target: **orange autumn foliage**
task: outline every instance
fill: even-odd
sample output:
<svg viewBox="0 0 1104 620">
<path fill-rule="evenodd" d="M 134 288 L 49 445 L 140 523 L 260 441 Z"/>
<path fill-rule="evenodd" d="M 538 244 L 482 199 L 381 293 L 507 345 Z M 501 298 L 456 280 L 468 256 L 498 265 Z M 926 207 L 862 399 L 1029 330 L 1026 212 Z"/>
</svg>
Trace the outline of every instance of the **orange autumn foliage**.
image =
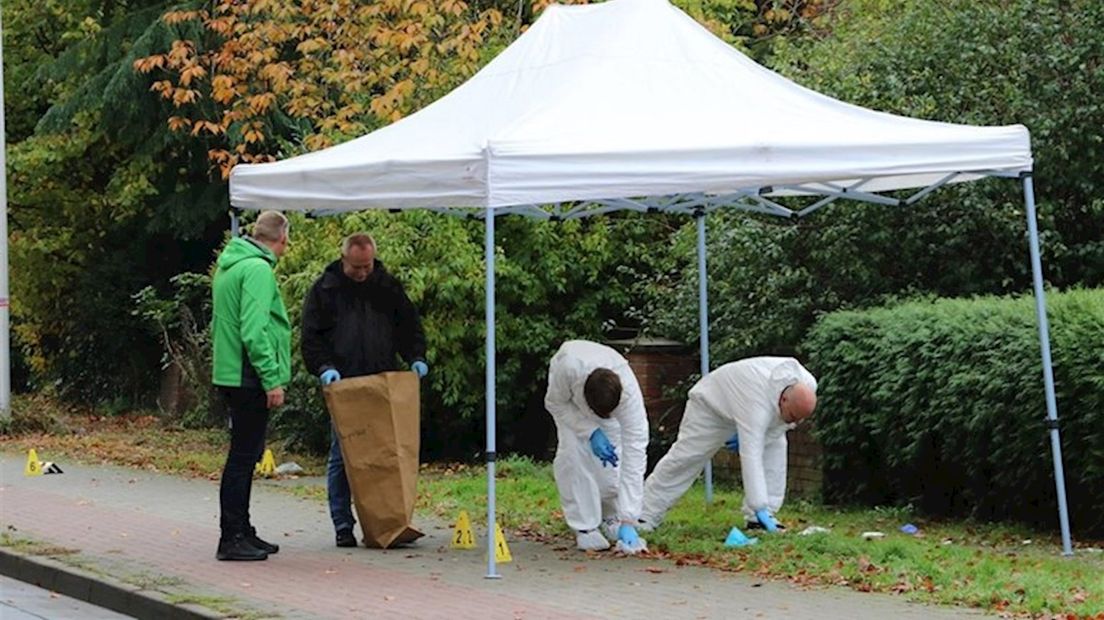
<svg viewBox="0 0 1104 620">
<path fill-rule="evenodd" d="M 238 162 L 263 162 L 325 147 L 395 121 L 427 104 L 473 73 L 485 59 L 481 55 L 503 20 L 497 10 L 477 11 L 461 0 L 379 0 L 369 3 L 347 0 L 219 0 L 204 10 L 168 11 L 160 19 L 177 37 L 166 52 L 143 57 L 133 63 L 134 70 L 151 76 L 150 89 L 172 106 L 168 128 L 203 141 L 214 170 L 224 179 Z"/>
</svg>

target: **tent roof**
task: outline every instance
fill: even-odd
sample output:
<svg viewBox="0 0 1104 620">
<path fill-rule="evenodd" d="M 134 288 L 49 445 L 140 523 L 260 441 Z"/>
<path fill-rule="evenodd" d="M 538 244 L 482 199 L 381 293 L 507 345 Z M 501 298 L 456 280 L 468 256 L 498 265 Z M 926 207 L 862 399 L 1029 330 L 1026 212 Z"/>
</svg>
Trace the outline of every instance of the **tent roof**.
<svg viewBox="0 0 1104 620">
<path fill-rule="evenodd" d="M 1032 164 L 1029 134 L 1024 126 L 977 127 L 905 118 L 850 105 L 806 89 L 754 63 L 665 0 L 612 0 L 597 5 L 550 6 L 534 25 L 471 79 L 428 107 L 389 126 L 335 147 L 273 163 L 235 166 L 230 179 L 231 204 L 238 208 L 300 210 L 356 210 L 369 208 L 492 207 L 694 193 L 727 194 L 741 191 L 819 193 L 816 189 L 862 182 L 864 191 L 925 187 L 956 171 L 961 181 L 990 173 L 1030 171 Z"/>
</svg>

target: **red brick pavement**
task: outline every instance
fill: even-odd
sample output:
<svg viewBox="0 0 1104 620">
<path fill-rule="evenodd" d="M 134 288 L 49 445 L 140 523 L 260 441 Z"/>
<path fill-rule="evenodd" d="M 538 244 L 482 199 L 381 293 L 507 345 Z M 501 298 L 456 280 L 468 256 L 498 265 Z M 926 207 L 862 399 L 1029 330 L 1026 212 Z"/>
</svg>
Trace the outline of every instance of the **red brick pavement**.
<svg viewBox="0 0 1104 620">
<path fill-rule="evenodd" d="M 83 558 L 108 557 L 115 561 L 133 562 L 136 567 L 183 579 L 190 585 L 203 585 L 245 601 L 267 602 L 264 608 L 278 608 L 286 615 L 326 618 L 501 618 L 519 619 L 556 618 L 580 618 L 579 613 L 565 612 L 509 596 L 443 583 L 435 576 L 424 577 L 365 565 L 341 554 L 287 549 L 263 562 L 226 563 L 213 558 L 217 529 L 134 510 L 119 509 L 51 492 L 8 486 L 0 494 L 3 524 L 28 537 L 80 550 Z"/>
</svg>

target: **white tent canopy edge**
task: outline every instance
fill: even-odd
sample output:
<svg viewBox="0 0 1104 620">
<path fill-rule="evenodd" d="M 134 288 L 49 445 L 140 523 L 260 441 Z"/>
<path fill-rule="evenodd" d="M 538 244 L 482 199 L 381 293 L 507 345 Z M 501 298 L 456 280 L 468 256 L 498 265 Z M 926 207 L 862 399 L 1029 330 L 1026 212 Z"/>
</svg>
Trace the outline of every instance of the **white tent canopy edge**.
<svg viewBox="0 0 1104 620">
<path fill-rule="evenodd" d="M 1047 408 L 1064 553 L 1072 553 L 1034 201 L 1029 134 L 1024 126 L 974 127 L 906 118 L 858 108 L 805 89 L 758 65 L 719 40 L 665 0 L 611 0 L 598 5 L 551 6 L 531 28 L 476 75 L 437 102 L 402 120 L 342 145 L 273 163 L 235 166 L 230 179 L 230 205 L 236 209 L 276 209 L 328 214 L 367 209 L 426 209 L 485 220 L 486 302 L 486 438 L 488 490 L 488 577 L 498 577 L 494 558 L 495 478 L 494 217 L 513 213 L 557 220 L 624 210 L 687 213 L 697 217 L 702 374 L 708 374 L 708 304 L 705 275 L 705 214 L 723 206 L 784 217 L 803 217 L 840 198 L 894 205 L 912 204 L 943 185 L 995 176 L 1021 179 L 1025 198 Z M 795 195 L 821 198 L 795 211 L 770 198 Z M 768 109 L 785 123 L 762 121 L 750 111 Z M 906 199 L 885 196 L 879 191 L 919 189 Z"/>
<path fill-rule="evenodd" d="M 969 172 L 1031 170 L 1030 135 L 1024 126 L 978 127 L 915 119 L 864 109 L 811 91 L 749 60 L 665 0 L 612 0 L 597 5 L 550 6 L 530 29 L 465 83 L 418 112 L 364 136 L 333 147 L 270 164 L 236 166 L 232 173 L 232 202 L 236 207 L 290 210 L 450 207 L 501 207 L 692 193 L 718 195 L 763 188 L 766 195 L 791 192 L 820 193 L 814 186 L 848 186 L 862 179 L 865 192 L 927 187 L 949 173 L 960 173 L 959 181 L 970 180 Z"/>
</svg>

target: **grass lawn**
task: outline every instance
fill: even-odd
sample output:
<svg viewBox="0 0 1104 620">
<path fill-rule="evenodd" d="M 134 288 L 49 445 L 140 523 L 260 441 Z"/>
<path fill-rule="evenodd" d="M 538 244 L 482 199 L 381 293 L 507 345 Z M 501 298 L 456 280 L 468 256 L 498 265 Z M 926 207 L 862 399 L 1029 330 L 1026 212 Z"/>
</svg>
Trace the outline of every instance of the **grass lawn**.
<svg viewBox="0 0 1104 620">
<path fill-rule="evenodd" d="M 920 602 L 972 606 L 1016 617 L 1104 620 L 1104 554 L 1097 551 L 1104 543 L 1082 541 L 1073 559 L 1061 557 L 1056 532 L 1033 532 L 1016 526 L 928 520 L 905 509 L 845 509 L 801 501 L 789 501 L 778 516 L 790 529 L 783 535 L 760 535 L 757 546 L 727 550 L 722 543 L 730 527 L 743 526 L 738 489 L 716 488 L 713 505 L 706 505 L 700 482 L 676 505 L 658 531 L 645 535 L 651 548 L 646 558 L 669 558 L 682 565 L 698 565 L 788 580 L 804 586 L 840 586 L 862 591 L 890 592 Z M 218 478 L 228 441 L 225 431 L 180 429 L 163 425 L 158 417 L 149 415 L 103 416 L 84 411 L 61 411 L 46 399 L 19 397 L 13 409 L 52 419 L 48 427 L 23 422 L 8 426 L 0 436 L 0 451 L 24 453 L 33 446 L 42 460 L 114 464 L 189 476 Z M 498 462 L 498 518 L 509 536 L 543 541 L 561 547 L 573 547 L 574 540 L 563 521 L 550 465 L 512 457 Z M 417 510 L 450 523 L 463 508 L 477 524 L 485 521 L 486 478 L 483 466 L 422 466 Z M 309 475 L 322 475 L 325 457 L 285 453 L 275 444 L 276 462 L 297 461 Z M 283 487 L 310 500 L 325 501 L 325 487 L 315 484 Z M 907 522 L 919 526 L 920 534 L 912 537 L 897 530 Z M 829 533 L 803 536 L 798 533 L 812 525 L 830 529 Z M 885 538 L 864 541 L 862 532 L 883 531 Z"/>
<path fill-rule="evenodd" d="M 650 557 L 672 558 L 679 564 L 701 565 L 788 580 L 804 585 L 838 585 L 858 590 L 894 593 L 920 602 L 963 605 L 1018 616 L 1104 620 L 1104 554 L 1080 547 L 1073 558 L 1063 558 L 1056 534 L 1032 532 L 1014 526 L 926 520 L 903 509 L 843 509 L 799 501 L 786 504 L 779 516 L 789 529 L 784 535 L 759 535 L 759 544 L 743 549 L 726 549 L 722 543 L 731 526 L 743 527 L 739 490 L 715 488 L 713 505 L 705 505 L 703 487 L 699 482 L 670 512 L 665 523 L 653 533 L 642 535 L 649 541 Z M 575 540 L 563 522 L 550 464 L 539 464 L 521 458 L 499 461 L 496 472 L 498 520 L 510 534 L 572 547 Z M 464 508 L 476 522 L 485 522 L 486 474 L 482 467 L 455 466 L 424 469 L 419 485 L 419 509 L 450 521 Z M 830 533 L 803 536 L 798 533 L 812 525 L 828 528 Z M 911 522 L 921 529 L 917 536 L 901 533 L 898 527 Z M 861 534 L 872 530 L 887 534 L 884 539 L 864 540 Z"/>
</svg>

